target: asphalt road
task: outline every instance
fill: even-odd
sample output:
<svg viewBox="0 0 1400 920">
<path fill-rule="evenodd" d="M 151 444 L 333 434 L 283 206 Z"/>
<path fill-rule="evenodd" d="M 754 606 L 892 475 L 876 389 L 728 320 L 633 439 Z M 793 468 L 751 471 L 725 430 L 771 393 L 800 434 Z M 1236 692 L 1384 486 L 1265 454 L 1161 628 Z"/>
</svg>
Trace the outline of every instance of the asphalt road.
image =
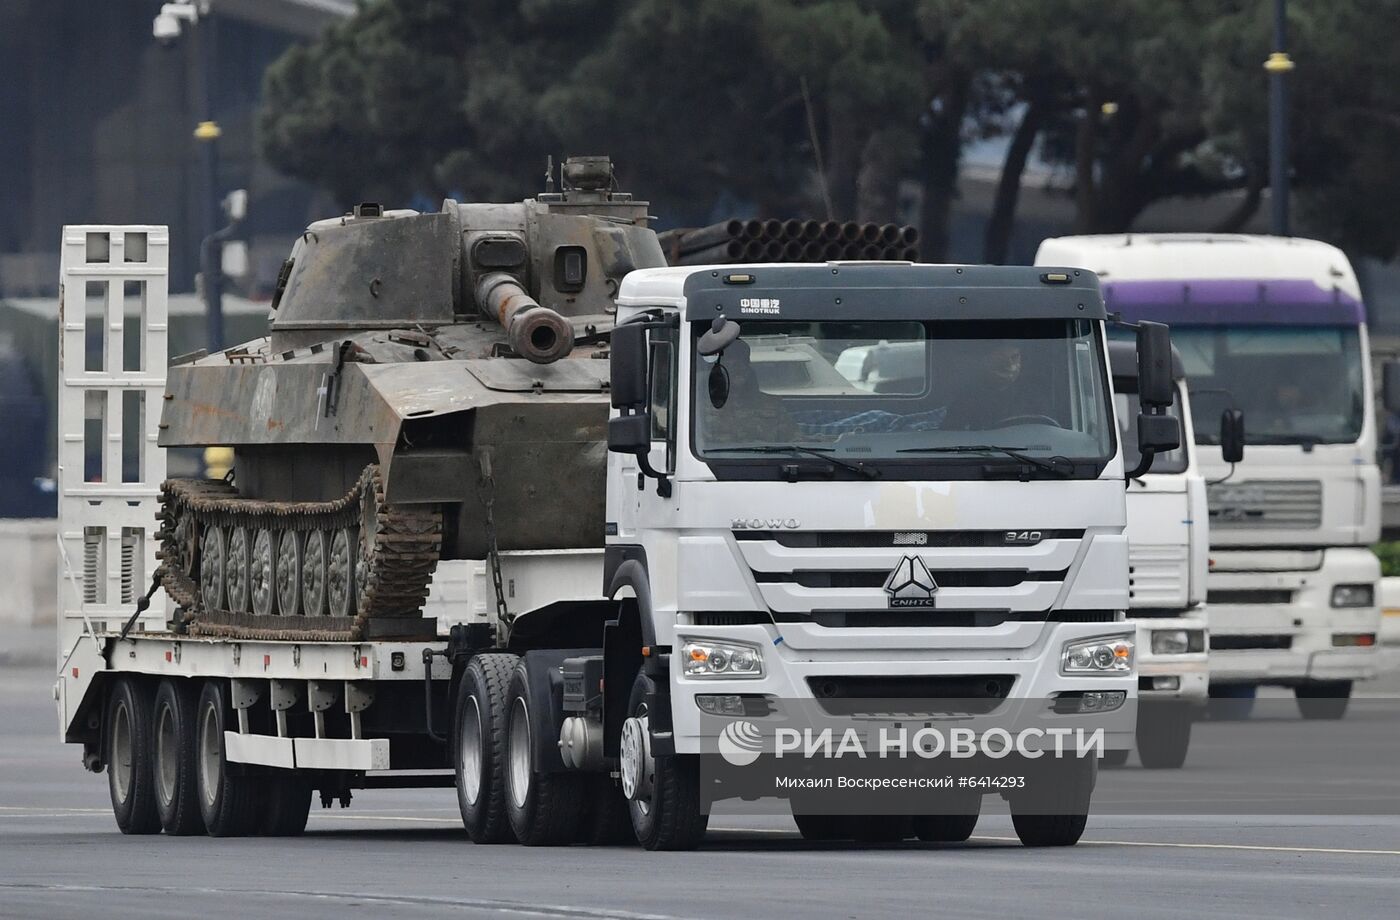
<svg viewBox="0 0 1400 920">
<path fill-rule="evenodd" d="M 47 669 L 0 665 L 0 917 L 150 918 L 345 917 L 448 917 L 861 918 L 881 916 L 1143 918 L 1217 915 L 1230 918 L 1383 917 L 1400 913 L 1400 817 L 1390 816 L 1095 816 L 1083 843 L 1073 849 L 1033 850 L 1020 847 L 1005 814 L 985 813 L 973 841 L 962 845 L 911 844 L 867 847 L 805 843 L 786 817 L 716 816 L 703 849 L 689 854 L 648 853 L 632 848 L 527 849 L 516 846 L 474 846 L 461 832 L 452 789 L 360 792 L 349 810 L 314 811 L 304 838 L 227 840 L 121 836 L 109 813 L 105 778 L 83 772 L 76 748 L 59 744 Z M 1287 732 L 1287 719 L 1251 725 L 1199 725 L 1192 761 L 1173 781 L 1189 791 L 1194 776 L 1210 777 L 1234 732 Z M 1129 787 L 1144 770 L 1114 771 Z M 1400 774 L 1400 764 L 1371 764 L 1382 774 Z"/>
</svg>

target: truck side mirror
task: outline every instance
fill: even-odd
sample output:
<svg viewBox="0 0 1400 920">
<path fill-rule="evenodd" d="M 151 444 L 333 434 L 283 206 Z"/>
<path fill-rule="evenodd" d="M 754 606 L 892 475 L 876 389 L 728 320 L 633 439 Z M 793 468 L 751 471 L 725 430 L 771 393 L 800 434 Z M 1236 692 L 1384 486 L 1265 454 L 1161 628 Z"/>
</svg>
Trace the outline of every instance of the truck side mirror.
<svg viewBox="0 0 1400 920">
<path fill-rule="evenodd" d="M 1140 413 L 1137 422 L 1139 452 L 1145 456 L 1154 453 L 1174 450 L 1181 446 L 1181 426 L 1179 420 L 1174 416 L 1166 414 L 1156 414 Z"/>
<path fill-rule="evenodd" d="M 625 323 L 614 327 L 611 336 L 610 372 L 610 391 L 612 408 L 628 409 L 646 405 L 647 399 L 647 359 L 646 340 L 647 326 L 643 323 Z"/>
<path fill-rule="evenodd" d="M 618 416 L 609 420 L 608 429 L 608 449 L 613 452 L 640 455 L 647 453 L 651 447 L 651 420 L 649 412 L 639 411 L 632 414 Z"/>
<path fill-rule="evenodd" d="M 1169 327 L 1164 324 L 1142 321 L 1137 327 L 1138 390 L 1140 403 L 1150 408 L 1165 408 L 1172 405 L 1175 391 L 1172 375 L 1172 359 Z"/>
<path fill-rule="evenodd" d="M 1220 440 L 1222 459 L 1227 463 L 1234 464 L 1240 462 L 1243 458 L 1245 443 L 1244 412 L 1238 409 L 1227 409 L 1222 412 L 1220 427 Z"/>
<path fill-rule="evenodd" d="M 1386 409 L 1392 412 L 1400 412 L 1400 361 L 1390 360 L 1383 365 L 1383 402 Z"/>
</svg>

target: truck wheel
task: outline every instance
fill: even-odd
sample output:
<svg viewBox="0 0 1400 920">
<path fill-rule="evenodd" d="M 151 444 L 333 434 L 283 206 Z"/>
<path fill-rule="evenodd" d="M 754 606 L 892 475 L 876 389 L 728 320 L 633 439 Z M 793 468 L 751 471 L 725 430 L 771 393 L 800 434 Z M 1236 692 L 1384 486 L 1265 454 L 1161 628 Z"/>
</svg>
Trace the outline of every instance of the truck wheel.
<svg viewBox="0 0 1400 920">
<path fill-rule="evenodd" d="M 258 825 L 258 804 L 252 777 L 230 768 L 225 755 L 224 735 L 230 711 L 225 683 L 220 680 L 209 680 L 204 683 L 196 708 L 196 782 L 200 810 L 208 835 L 218 837 L 243 836 L 254 832 Z"/>
<path fill-rule="evenodd" d="M 196 730 L 197 686 L 186 680 L 161 680 L 154 702 L 154 771 L 156 796 L 156 808 L 162 829 L 169 835 L 182 836 L 203 833 L 205 829 L 200 811 L 196 781 Z"/>
<path fill-rule="evenodd" d="M 793 818 L 802 837 L 810 841 L 829 841 L 851 839 L 852 835 L 849 815 L 794 814 Z"/>
<path fill-rule="evenodd" d="M 267 836 L 289 837 L 302 835 L 308 821 L 312 798 L 312 788 L 307 779 L 293 771 L 280 769 L 258 777 L 264 784 L 266 806 L 262 814 L 258 833 Z"/>
<path fill-rule="evenodd" d="M 967 809 L 959 813 L 945 813 L 913 816 L 913 833 L 919 840 L 927 842 L 965 842 L 972 834 L 979 820 L 982 803 L 982 795 L 976 795 L 943 804 Z"/>
<path fill-rule="evenodd" d="M 111 802 L 118 827 L 125 834 L 155 834 L 162 826 L 157 812 L 153 765 L 154 742 L 152 724 L 153 706 L 152 693 L 148 685 L 139 679 L 127 677 L 116 681 L 107 700 L 103 736 Z"/>
<path fill-rule="evenodd" d="M 1033 787 L 1010 801 L 1013 825 L 1022 844 L 1029 847 L 1071 846 L 1078 842 L 1086 826 L 1091 797 L 1096 778 L 1097 758 L 1084 758 L 1047 765 L 1048 769 L 1039 771 L 1030 779 L 1038 780 Z"/>
<path fill-rule="evenodd" d="M 862 843 L 897 843 L 915 834 L 912 819 L 906 816 L 890 815 L 857 815 L 848 817 L 848 836 Z"/>
<path fill-rule="evenodd" d="M 465 829 L 473 842 L 480 844 L 514 842 L 514 835 L 505 814 L 506 724 L 507 689 L 511 673 L 518 660 L 516 655 L 504 653 L 485 653 L 474 656 L 469 662 L 459 683 L 454 731 L 456 782 L 459 807 Z"/>
<path fill-rule="evenodd" d="M 533 724 L 532 715 L 547 707 L 531 704 L 531 689 L 525 661 L 519 660 L 511 674 L 507 692 L 505 798 L 506 815 L 518 841 L 527 846 L 567 845 L 577 840 L 582 824 L 586 774 L 541 772 L 536 770 L 533 755 L 535 733 L 547 728 Z"/>
<path fill-rule="evenodd" d="M 1125 749 L 1116 749 L 1114 750 L 1106 750 L 1102 755 L 1100 759 L 1100 765 L 1115 768 L 1126 766 L 1130 755 L 1130 751 Z"/>
<path fill-rule="evenodd" d="M 1164 700 L 1140 703 L 1136 733 L 1136 745 L 1143 768 L 1151 769 L 1177 769 L 1183 766 L 1190 743 L 1193 718 L 1193 711 L 1189 705 L 1178 701 Z"/>
<path fill-rule="evenodd" d="M 615 779 L 608 774 L 591 776 L 586 795 L 585 815 L 580 841 L 593 846 L 635 845 L 637 841 L 631 822 L 629 803 Z"/>
<path fill-rule="evenodd" d="M 1302 718 L 1310 720 L 1339 720 L 1345 716 L 1353 686 L 1353 681 L 1314 681 L 1299 685 L 1293 689 Z"/>
<path fill-rule="evenodd" d="M 651 678 L 639 673 L 631 691 L 627 710 L 629 717 L 623 727 L 622 752 L 623 788 L 628 797 L 632 824 L 638 841 L 648 850 L 688 850 L 698 846 L 705 834 L 709 816 L 700 810 L 699 763 L 697 755 L 676 755 L 653 757 L 650 750 L 647 696 L 652 687 Z"/>
<path fill-rule="evenodd" d="M 1240 684 L 1211 684 L 1209 690 L 1210 703 L 1208 709 L 1212 721 L 1241 721 L 1249 719 L 1253 709 L 1257 692 L 1257 686 Z"/>
</svg>

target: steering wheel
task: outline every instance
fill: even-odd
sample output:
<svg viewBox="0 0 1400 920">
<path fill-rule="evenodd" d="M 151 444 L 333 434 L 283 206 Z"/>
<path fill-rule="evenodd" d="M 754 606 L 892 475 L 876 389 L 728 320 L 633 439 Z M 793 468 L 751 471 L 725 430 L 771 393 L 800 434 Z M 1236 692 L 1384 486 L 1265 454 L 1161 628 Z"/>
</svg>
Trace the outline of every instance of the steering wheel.
<svg viewBox="0 0 1400 920">
<path fill-rule="evenodd" d="M 1024 414 L 1005 417 L 997 421 L 997 427 L 1005 427 L 1014 424 L 1037 423 L 1047 424 L 1053 427 L 1060 428 L 1065 428 L 1059 421 L 1047 415 L 1035 414 Z"/>
</svg>

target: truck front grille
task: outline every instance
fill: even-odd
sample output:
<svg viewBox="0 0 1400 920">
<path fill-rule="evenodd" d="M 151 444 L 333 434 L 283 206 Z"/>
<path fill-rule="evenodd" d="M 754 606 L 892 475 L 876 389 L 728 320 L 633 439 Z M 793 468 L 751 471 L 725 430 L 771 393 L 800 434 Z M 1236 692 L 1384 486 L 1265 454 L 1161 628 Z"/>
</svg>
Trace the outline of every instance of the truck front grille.
<svg viewBox="0 0 1400 920">
<path fill-rule="evenodd" d="M 1090 623 L 1110 623 L 1118 621 L 1118 613 L 1112 610 L 1060 610 L 1038 611 L 980 610 L 952 610 L 931 608 L 888 610 L 820 610 L 809 613 L 773 613 L 774 622 L 807 623 L 826 628 L 981 628 L 998 626 L 1007 622 Z"/>
<path fill-rule="evenodd" d="M 1322 482 L 1315 480 L 1253 480 L 1236 483 L 1225 482 L 1208 486 L 1209 521 L 1211 527 L 1226 530 L 1315 529 L 1321 525 L 1322 505 Z"/>
<path fill-rule="evenodd" d="M 1215 589 L 1207 592 L 1207 604 L 1226 605 L 1287 605 L 1292 603 L 1294 591 L 1287 589 Z"/>
<path fill-rule="evenodd" d="M 916 676 L 881 677 L 877 676 L 813 676 L 807 678 L 808 685 L 819 706 L 829 715 L 862 716 L 980 715 L 994 711 L 1008 697 L 1015 682 L 1015 675 L 992 674 L 988 675 Z"/>
<path fill-rule="evenodd" d="M 1283 634 L 1218 635 L 1217 635 L 1213 634 L 1210 638 L 1210 650 L 1287 650 L 1291 648 L 1293 636 Z"/>
</svg>

